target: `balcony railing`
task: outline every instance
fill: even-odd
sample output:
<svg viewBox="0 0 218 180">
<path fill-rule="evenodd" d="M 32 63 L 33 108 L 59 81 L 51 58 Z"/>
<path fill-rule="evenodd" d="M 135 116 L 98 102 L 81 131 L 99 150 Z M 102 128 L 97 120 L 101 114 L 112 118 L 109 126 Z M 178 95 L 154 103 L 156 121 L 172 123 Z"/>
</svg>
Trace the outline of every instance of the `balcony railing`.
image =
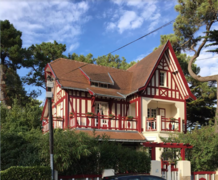
<svg viewBox="0 0 218 180">
<path fill-rule="evenodd" d="M 63 129 L 63 121 L 64 117 L 56 118 L 58 117 L 53 117 L 53 127 L 54 129 L 58 128 Z M 48 118 L 45 119 L 47 120 L 43 122 L 42 127 L 43 127 L 42 132 L 44 132 L 44 133 L 49 131 L 49 122 Z"/>
<path fill-rule="evenodd" d="M 178 119 L 172 118 L 165 118 L 160 116 L 156 116 L 158 117 L 151 119 L 153 118 L 146 118 L 146 131 L 176 131 L 180 132 L 182 127 L 183 130 L 184 128 L 181 123 L 182 123 L 179 117 Z"/>
<path fill-rule="evenodd" d="M 74 113 L 74 117 L 72 118 L 70 118 L 69 125 L 70 128 L 94 128 L 98 129 L 115 130 L 119 130 L 134 131 L 138 130 L 137 124 L 138 126 L 137 118 L 133 118 L 132 120 L 127 120 L 126 117 L 123 117 L 119 115 L 112 118 L 106 115 L 101 115 L 99 114 L 92 117 L 87 117 L 86 114 L 84 114 Z"/>
</svg>

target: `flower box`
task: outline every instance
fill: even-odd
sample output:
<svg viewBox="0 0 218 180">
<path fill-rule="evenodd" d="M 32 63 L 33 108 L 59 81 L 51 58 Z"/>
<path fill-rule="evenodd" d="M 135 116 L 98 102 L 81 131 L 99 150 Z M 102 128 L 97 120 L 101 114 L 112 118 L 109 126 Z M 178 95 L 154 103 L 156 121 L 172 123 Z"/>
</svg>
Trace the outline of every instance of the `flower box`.
<svg viewBox="0 0 218 180">
<path fill-rule="evenodd" d="M 115 116 L 116 115 L 110 114 L 109 114 L 108 118 L 111 119 L 113 119 Z"/>
<path fill-rule="evenodd" d="M 74 117 L 74 113 L 72 112 L 71 111 L 69 117 L 72 118 Z"/>
<path fill-rule="evenodd" d="M 156 118 L 152 117 L 147 118 L 148 121 L 152 121 Z"/>
<path fill-rule="evenodd" d="M 87 112 L 86 115 L 86 117 L 90 118 L 94 117 L 94 113 L 90 112 Z"/>
<path fill-rule="evenodd" d="M 126 120 L 131 121 L 133 120 L 133 116 L 128 116 L 127 115 Z"/>
</svg>

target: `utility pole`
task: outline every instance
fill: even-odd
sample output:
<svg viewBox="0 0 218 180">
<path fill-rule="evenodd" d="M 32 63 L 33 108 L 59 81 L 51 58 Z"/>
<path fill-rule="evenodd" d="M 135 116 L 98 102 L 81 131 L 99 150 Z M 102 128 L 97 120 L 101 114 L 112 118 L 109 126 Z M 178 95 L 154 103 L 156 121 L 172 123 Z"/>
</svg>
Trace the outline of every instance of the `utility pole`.
<svg viewBox="0 0 218 180">
<path fill-rule="evenodd" d="M 52 102 L 53 94 L 51 90 L 53 87 L 53 80 L 49 75 L 47 78 L 47 85 L 46 98 L 48 98 L 48 104 L 49 120 L 49 136 L 50 152 L 50 159 L 51 175 L 51 180 L 54 180 L 54 167 L 53 150 L 53 127 L 52 110 Z"/>
</svg>

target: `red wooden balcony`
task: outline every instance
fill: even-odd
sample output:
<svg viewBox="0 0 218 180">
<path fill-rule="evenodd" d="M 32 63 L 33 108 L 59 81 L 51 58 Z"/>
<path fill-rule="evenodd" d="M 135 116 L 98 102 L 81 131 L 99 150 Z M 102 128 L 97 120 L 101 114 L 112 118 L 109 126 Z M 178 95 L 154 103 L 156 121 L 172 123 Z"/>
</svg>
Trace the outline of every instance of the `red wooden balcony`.
<svg viewBox="0 0 218 180">
<path fill-rule="evenodd" d="M 126 117 L 123 117 L 119 115 L 112 118 L 106 115 L 101 115 L 99 114 L 92 117 L 87 117 L 86 114 L 84 114 L 74 113 L 74 117 L 72 118 L 70 118 L 69 127 L 72 128 L 86 128 L 112 130 L 121 130 L 132 131 L 136 131 L 138 130 L 138 126 L 137 118 L 133 118 L 132 120 L 127 120 Z"/>
<path fill-rule="evenodd" d="M 146 131 L 158 131 L 175 132 L 173 131 L 181 132 L 181 127 L 184 131 L 184 122 L 183 124 L 180 118 L 176 119 L 177 118 L 165 118 L 160 116 L 156 116 L 158 117 L 152 119 L 150 118 L 146 118 Z"/>
</svg>

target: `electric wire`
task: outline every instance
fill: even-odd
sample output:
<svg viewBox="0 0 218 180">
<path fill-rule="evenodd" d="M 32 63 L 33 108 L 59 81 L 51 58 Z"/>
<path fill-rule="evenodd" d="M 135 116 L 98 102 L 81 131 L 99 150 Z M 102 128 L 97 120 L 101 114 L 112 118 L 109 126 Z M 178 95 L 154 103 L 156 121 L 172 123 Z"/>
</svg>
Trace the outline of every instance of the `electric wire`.
<svg viewBox="0 0 218 180">
<path fill-rule="evenodd" d="M 106 56 L 113 53 L 114 52 L 119 50 L 137 41 L 155 32 L 164 27 L 169 25 L 170 24 L 176 20 L 174 19 L 169 22 L 154 30 L 136 39 L 124 45 L 119 48 L 116 49 L 105 55 Z"/>
</svg>

